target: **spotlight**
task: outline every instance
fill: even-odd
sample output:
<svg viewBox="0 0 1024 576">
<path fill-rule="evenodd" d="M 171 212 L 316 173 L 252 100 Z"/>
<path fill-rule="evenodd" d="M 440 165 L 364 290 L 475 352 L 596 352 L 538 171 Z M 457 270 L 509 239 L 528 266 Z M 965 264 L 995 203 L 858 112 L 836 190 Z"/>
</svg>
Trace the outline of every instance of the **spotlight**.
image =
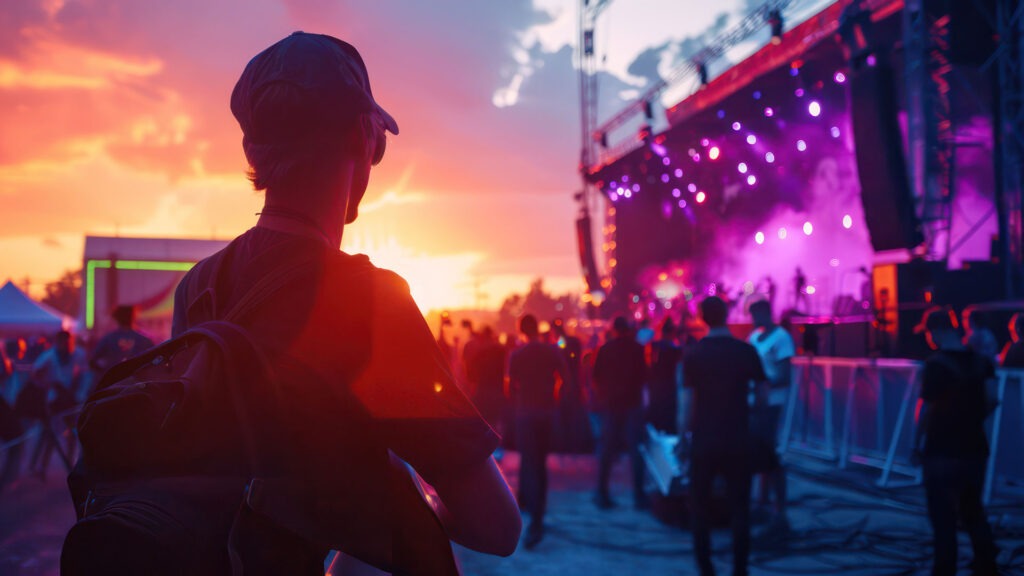
<svg viewBox="0 0 1024 576">
<path fill-rule="evenodd" d="M 748 167 L 746 163 L 739 163 L 737 167 L 737 168 L 739 172 L 743 174 L 747 173 L 748 169 Z"/>
<path fill-rule="evenodd" d="M 720 155 L 720 148 L 716 146 L 713 147 L 708 150 L 708 158 L 711 160 L 717 160 Z"/>
<path fill-rule="evenodd" d="M 676 188 L 675 187 L 672 191 L 672 193 L 673 197 L 678 198 L 681 196 L 681 192 L 680 189 Z"/>
<path fill-rule="evenodd" d="M 808 106 L 808 110 L 809 114 L 813 117 L 819 117 L 821 113 L 821 104 L 817 101 L 812 101 Z"/>
<path fill-rule="evenodd" d="M 813 231 L 813 225 L 808 221 L 803 224 L 803 230 L 804 234 L 808 236 L 812 235 Z"/>
<path fill-rule="evenodd" d="M 779 228 L 778 232 L 777 233 L 779 239 L 784 240 L 786 239 L 788 234 L 787 229 L 783 227 L 784 228 Z"/>
<path fill-rule="evenodd" d="M 846 80 L 846 75 L 841 71 L 839 71 L 835 73 L 834 77 L 834 81 L 839 84 L 843 84 Z"/>
<path fill-rule="evenodd" d="M 752 175 L 747 176 L 747 181 L 748 185 L 752 186 L 756 185 L 757 181 L 757 180 L 756 176 Z"/>
<path fill-rule="evenodd" d="M 830 129 L 831 136 L 834 138 L 839 138 L 841 135 L 840 129 L 838 127 L 834 126 Z"/>
<path fill-rule="evenodd" d="M 756 136 L 752 134 L 749 134 L 746 139 L 746 140 L 748 144 L 752 145 L 756 144 L 757 140 Z"/>
<path fill-rule="evenodd" d="M 737 131 L 741 130 L 742 126 L 740 122 L 734 122 L 732 125 L 732 129 L 735 131 Z"/>
<path fill-rule="evenodd" d="M 797 148 L 800 152 L 804 152 L 807 148 L 807 143 L 803 140 L 799 140 L 797 143 Z"/>
<path fill-rule="evenodd" d="M 759 231 L 755 234 L 755 242 L 759 245 L 763 244 L 765 240 L 765 236 L 763 232 Z"/>
<path fill-rule="evenodd" d="M 699 204 L 703 203 L 706 199 L 706 194 L 702 191 L 698 192 L 696 196 L 696 200 Z"/>
<path fill-rule="evenodd" d="M 842 224 L 845 229 L 851 229 L 853 224 L 851 215 L 847 214 L 845 215 L 844 215 L 842 220 Z"/>
<path fill-rule="evenodd" d="M 767 20 L 771 28 L 772 40 L 772 44 L 777 45 L 781 43 L 783 33 L 784 21 L 780 11 L 777 9 L 773 9 L 768 14 L 768 18 Z"/>
<path fill-rule="evenodd" d="M 766 162 L 770 163 L 774 163 L 775 161 L 775 156 L 772 152 L 768 152 L 765 154 L 765 158 Z"/>
</svg>

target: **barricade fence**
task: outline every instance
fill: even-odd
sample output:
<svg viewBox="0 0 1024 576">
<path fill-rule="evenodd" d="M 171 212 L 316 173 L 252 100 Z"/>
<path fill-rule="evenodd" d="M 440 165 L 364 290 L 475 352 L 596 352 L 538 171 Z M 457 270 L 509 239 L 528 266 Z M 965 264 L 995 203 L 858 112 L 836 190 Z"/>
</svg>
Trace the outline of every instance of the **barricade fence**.
<svg viewBox="0 0 1024 576">
<path fill-rule="evenodd" d="M 921 470 L 911 462 L 914 433 L 917 423 L 922 362 L 903 359 L 887 359 L 816 357 L 797 357 L 792 360 L 793 374 L 783 422 L 780 450 L 808 455 L 833 462 L 841 470 L 853 464 L 875 468 L 880 473 L 875 483 L 882 487 L 895 487 L 921 483 Z M 1024 446 L 1024 370 L 998 369 L 992 392 L 999 403 L 986 424 L 991 445 L 984 497 L 987 504 L 997 488 L 1024 484 L 1024 463 L 1015 457 Z"/>
</svg>

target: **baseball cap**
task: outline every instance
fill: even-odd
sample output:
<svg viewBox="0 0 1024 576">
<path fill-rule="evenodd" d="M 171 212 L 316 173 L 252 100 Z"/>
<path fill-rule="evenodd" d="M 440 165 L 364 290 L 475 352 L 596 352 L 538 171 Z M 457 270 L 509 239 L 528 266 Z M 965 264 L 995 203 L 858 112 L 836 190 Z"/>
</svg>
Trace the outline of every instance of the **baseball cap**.
<svg viewBox="0 0 1024 576">
<path fill-rule="evenodd" d="M 925 311 L 919 324 L 914 327 L 914 333 L 932 332 L 938 330 L 958 330 L 958 324 L 955 313 L 948 307 L 933 306 Z"/>
<path fill-rule="evenodd" d="M 367 69 L 359 53 L 352 45 L 331 36 L 297 31 L 254 56 L 246 66 L 234 88 L 231 97 L 231 109 L 241 128 L 246 140 L 262 144 L 295 142 L 349 128 L 361 114 L 372 114 L 380 123 L 381 128 L 398 135 L 399 129 L 395 119 L 375 101 L 370 86 Z"/>
</svg>

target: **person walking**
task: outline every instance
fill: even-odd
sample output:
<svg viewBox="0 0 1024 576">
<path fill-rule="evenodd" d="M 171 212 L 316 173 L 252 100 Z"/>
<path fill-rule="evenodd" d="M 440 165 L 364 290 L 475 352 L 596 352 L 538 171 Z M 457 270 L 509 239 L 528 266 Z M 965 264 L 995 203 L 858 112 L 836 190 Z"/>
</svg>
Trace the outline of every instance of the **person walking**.
<svg viewBox="0 0 1024 576">
<path fill-rule="evenodd" d="M 533 315 L 527 314 L 520 319 L 520 330 L 526 340 L 525 344 L 511 353 L 509 361 L 509 374 L 510 392 L 515 406 L 517 443 L 520 453 L 519 501 L 521 508 L 531 517 L 523 545 L 528 549 L 532 549 L 540 543 L 544 535 L 544 519 L 546 510 L 548 481 L 546 461 L 551 448 L 553 426 L 557 409 L 557 391 L 558 379 L 564 384 L 570 377 L 565 359 L 557 346 L 540 340 L 538 321 Z"/>
<path fill-rule="evenodd" d="M 599 408 L 597 413 L 599 424 L 597 488 L 594 501 L 600 509 L 610 509 L 616 505 L 611 496 L 609 487 L 611 470 L 619 454 L 623 451 L 629 452 L 632 469 L 633 502 L 636 508 L 646 508 L 647 498 L 643 490 L 644 464 L 639 448 L 643 432 L 643 393 L 648 374 L 648 370 L 643 346 L 637 342 L 626 318 L 620 316 L 613 320 L 612 337 L 598 350 L 593 370 L 593 382 Z"/>
<path fill-rule="evenodd" d="M 996 405 L 987 392 L 989 380 L 995 377 L 994 366 L 989 356 L 967 346 L 960 333 L 953 312 L 947 308 L 934 307 L 925 313 L 916 331 L 924 332 L 929 345 L 934 351 L 925 362 L 922 375 L 918 424 L 914 438 L 913 459 L 921 464 L 928 514 L 934 536 L 934 562 L 932 572 L 934 576 L 956 575 L 958 568 L 957 523 L 961 523 L 968 533 L 973 549 L 973 573 L 980 576 L 997 575 L 997 550 L 981 499 L 989 451 L 984 422 Z"/>
</svg>

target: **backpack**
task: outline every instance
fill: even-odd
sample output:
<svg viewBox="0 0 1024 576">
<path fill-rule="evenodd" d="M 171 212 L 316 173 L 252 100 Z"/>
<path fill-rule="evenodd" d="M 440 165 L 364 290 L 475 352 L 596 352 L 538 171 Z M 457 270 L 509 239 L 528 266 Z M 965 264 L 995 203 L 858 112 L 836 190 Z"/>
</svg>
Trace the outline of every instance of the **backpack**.
<svg viewBox="0 0 1024 576">
<path fill-rule="evenodd" d="M 255 402 L 270 392 L 269 370 L 248 332 L 235 321 L 284 285 L 304 262 L 283 266 L 252 287 L 221 320 L 208 321 L 140 355 L 117 364 L 104 374 L 82 408 L 77 427 L 83 452 L 68 481 L 78 520 L 67 536 L 62 555 L 62 574 L 231 574 L 227 541 L 250 479 L 269 471 L 261 469 L 254 421 L 266 426 L 272 410 Z"/>
<path fill-rule="evenodd" d="M 78 520 L 65 539 L 61 562 L 63 575 L 210 575 L 262 573 L 260 553 L 272 548 L 279 557 L 319 558 L 320 565 L 307 563 L 301 573 L 323 574 L 323 558 L 329 549 L 340 550 L 394 574 L 459 575 L 448 536 L 431 505 L 438 497 L 425 494 L 423 485 L 408 466 L 393 456 L 389 478 L 395 516 L 391 542 L 367 541 L 357 525 L 337 516 L 337 500 L 312 500 L 301 478 L 280 478 L 262 456 L 279 448 L 279 421 L 272 402 L 274 391 L 271 373 L 248 332 L 235 321 L 283 286 L 306 263 L 299 261 L 282 266 L 249 290 L 223 319 L 203 321 L 177 337 L 109 369 L 85 403 L 77 424 L 83 453 L 68 481 Z M 202 294 L 195 300 L 208 307 L 202 318 L 215 318 L 212 294 Z"/>
</svg>

